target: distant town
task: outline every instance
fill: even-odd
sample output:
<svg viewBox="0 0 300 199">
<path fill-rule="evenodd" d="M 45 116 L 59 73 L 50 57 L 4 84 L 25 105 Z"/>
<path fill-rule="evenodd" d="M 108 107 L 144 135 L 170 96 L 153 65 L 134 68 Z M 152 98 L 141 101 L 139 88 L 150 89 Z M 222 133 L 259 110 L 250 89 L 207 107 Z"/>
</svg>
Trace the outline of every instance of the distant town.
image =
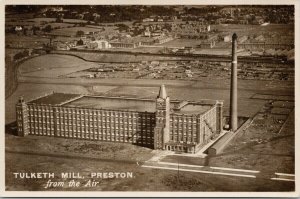
<svg viewBox="0 0 300 199">
<path fill-rule="evenodd" d="M 269 49 L 290 50 L 294 48 L 293 33 L 289 32 L 283 35 L 279 35 L 276 31 L 268 32 L 256 31 L 255 25 L 266 26 L 270 24 L 294 24 L 293 6 L 201 6 L 195 7 L 173 6 L 83 6 L 22 6 L 21 7 L 7 6 L 7 17 L 5 29 L 6 34 L 40 37 L 42 41 L 37 41 L 32 44 L 13 41 L 8 41 L 5 47 L 14 48 L 30 48 L 34 47 L 36 53 L 37 48 L 46 46 L 51 49 L 59 50 L 92 49 L 100 50 L 115 49 L 137 49 L 134 51 L 141 51 L 161 53 L 175 53 L 179 54 L 198 53 L 197 49 L 228 48 L 232 36 L 225 30 L 231 28 L 225 26 L 232 25 L 243 25 L 245 28 L 242 34 L 239 34 L 239 42 L 243 48 L 252 50 L 252 53 L 268 55 L 285 55 L 290 56 L 290 52 L 274 52 Z M 9 17 L 20 11 L 30 13 L 34 12 L 30 18 L 18 20 Z M 262 52 L 255 52 L 255 50 L 259 51 L 262 47 L 266 51 Z M 43 40 L 45 37 L 49 38 L 49 43 Z M 195 42 L 189 42 L 184 40 L 195 40 Z M 19 55 L 14 58 L 23 57 Z"/>
</svg>

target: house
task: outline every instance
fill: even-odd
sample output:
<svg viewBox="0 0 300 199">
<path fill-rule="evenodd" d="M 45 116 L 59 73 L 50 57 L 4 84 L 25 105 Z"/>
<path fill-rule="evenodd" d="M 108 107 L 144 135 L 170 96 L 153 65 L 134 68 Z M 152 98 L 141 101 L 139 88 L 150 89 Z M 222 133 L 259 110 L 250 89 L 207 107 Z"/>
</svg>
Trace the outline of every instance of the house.
<svg viewBox="0 0 300 199">
<path fill-rule="evenodd" d="M 111 47 L 111 46 L 108 41 L 104 40 L 94 40 L 96 41 L 91 41 L 86 43 L 86 46 L 91 49 L 106 49 Z"/>
<path fill-rule="evenodd" d="M 168 42 L 173 40 L 173 37 L 172 36 L 160 35 L 162 36 L 155 37 L 155 43 L 160 44 Z"/>
<path fill-rule="evenodd" d="M 127 42 L 129 43 L 125 42 L 114 41 L 109 43 L 110 44 L 112 48 L 135 48 L 139 46 L 139 43 L 133 42 Z"/>
<path fill-rule="evenodd" d="M 238 43 L 243 43 L 248 40 L 248 36 L 244 35 L 246 36 L 238 37 Z"/>
<path fill-rule="evenodd" d="M 152 18 L 146 18 L 141 21 L 145 22 L 154 22 L 154 19 Z"/>
<path fill-rule="evenodd" d="M 258 41 L 262 41 L 260 42 L 265 41 L 265 39 L 263 35 L 260 35 L 256 37 L 255 40 Z"/>
<path fill-rule="evenodd" d="M 148 30 L 147 29 L 144 33 L 144 36 L 147 37 L 151 37 L 151 32 Z"/>
<path fill-rule="evenodd" d="M 22 26 L 16 26 L 15 28 L 15 32 L 18 34 L 22 34 L 23 33 L 23 29 Z"/>
<path fill-rule="evenodd" d="M 224 42 L 231 42 L 232 38 L 231 35 L 228 35 L 224 36 Z"/>
</svg>

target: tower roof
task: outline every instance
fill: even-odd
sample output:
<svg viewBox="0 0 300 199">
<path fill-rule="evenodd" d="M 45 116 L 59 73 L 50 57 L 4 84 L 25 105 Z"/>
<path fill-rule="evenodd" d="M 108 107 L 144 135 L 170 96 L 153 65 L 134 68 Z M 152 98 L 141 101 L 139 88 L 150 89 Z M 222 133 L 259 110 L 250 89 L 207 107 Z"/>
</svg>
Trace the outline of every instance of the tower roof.
<svg viewBox="0 0 300 199">
<path fill-rule="evenodd" d="M 166 88 L 165 90 L 165 85 L 161 85 L 159 92 L 159 93 L 158 97 L 164 99 L 168 98 L 167 97 Z"/>
</svg>

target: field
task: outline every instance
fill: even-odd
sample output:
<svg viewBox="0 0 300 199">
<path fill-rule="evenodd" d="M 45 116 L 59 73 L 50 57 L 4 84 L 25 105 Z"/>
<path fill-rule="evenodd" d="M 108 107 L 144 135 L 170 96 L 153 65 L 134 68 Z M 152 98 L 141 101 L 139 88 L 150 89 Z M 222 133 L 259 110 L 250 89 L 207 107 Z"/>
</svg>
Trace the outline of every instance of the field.
<svg viewBox="0 0 300 199">
<path fill-rule="evenodd" d="M 223 36 L 224 35 L 231 35 L 236 32 L 238 36 L 241 37 L 245 35 L 250 36 L 248 35 L 255 36 L 264 35 L 267 43 L 294 43 L 294 26 L 291 24 L 270 24 L 266 26 L 254 25 L 244 25 L 238 24 L 240 25 L 228 24 L 223 24 L 219 25 L 211 25 L 211 29 L 213 30 L 217 30 L 222 31 Z"/>
<path fill-rule="evenodd" d="M 165 48 L 162 46 L 153 46 L 149 47 L 143 46 L 141 47 L 130 49 L 130 52 L 135 52 L 150 53 L 159 53 Z M 128 52 L 128 49 L 124 48 L 110 48 L 105 50 L 113 51 L 111 52 L 116 51 L 121 51 Z"/>
<path fill-rule="evenodd" d="M 54 172 L 56 177 L 51 181 L 60 180 L 66 183 L 72 179 L 60 179 L 60 173 L 67 172 L 71 170 L 75 172 L 81 172 L 85 179 L 77 179 L 82 185 L 76 188 L 60 187 L 46 189 L 49 191 L 81 191 L 168 191 L 228 191 L 288 191 L 292 189 L 293 185 L 288 182 L 283 182 L 269 181 L 265 179 L 259 179 L 233 178 L 225 176 L 208 176 L 204 174 L 198 174 L 186 172 L 181 172 L 177 175 L 177 171 L 159 170 L 152 170 L 143 168 L 135 164 L 128 164 L 116 161 L 112 162 L 105 162 L 101 159 L 75 158 L 60 157 L 56 155 L 52 156 L 32 155 L 27 155 L 24 162 L 24 154 L 12 153 L 7 153 L 6 158 L 6 164 L 13 164 L 19 162 L 13 167 L 9 167 L 6 176 L 6 190 L 17 190 L 44 191 L 47 179 L 24 179 L 14 180 L 10 173 L 19 171 L 22 169 L 31 169 L 32 172 Z M 83 185 L 90 179 L 88 175 L 92 172 L 133 172 L 134 178 L 116 179 L 93 179 L 100 182 L 96 187 L 84 187 Z M 290 184 L 288 187 L 286 183 Z"/>
<path fill-rule="evenodd" d="M 211 25 L 211 29 L 214 30 L 214 29 L 221 30 L 222 30 L 222 32 L 234 33 L 235 31 L 238 35 L 240 31 L 240 33 L 244 33 L 248 32 L 250 34 L 259 34 L 263 32 L 269 32 L 271 31 L 281 33 L 289 32 L 293 31 L 293 25 L 291 24 L 270 24 L 266 26 L 254 25 L 245 25 L 237 24 L 239 25 L 231 24 L 222 24 L 220 25 Z"/>
<path fill-rule="evenodd" d="M 52 60 L 56 65 L 54 75 L 52 73 L 43 73 L 51 70 L 47 69 L 37 69 L 33 67 L 33 71 L 26 71 L 26 75 L 37 76 L 41 74 L 51 77 L 59 72 L 62 68 L 67 70 L 61 72 L 61 76 L 72 78 L 81 77 L 96 78 L 100 79 L 107 78 L 149 79 L 192 80 L 201 80 L 201 78 L 206 77 L 222 79 L 226 79 L 230 78 L 230 63 L 226 62 L 203 61 L 199 60 L 195 61 L 176 61 L 184 58 L 178 57 L 163 57 L 147 55 L 135 55 L 125 54 L 119 55 L 117 60 L 115 55 L 118 54 L 96 52 L 58 51 L 54 51 L 52 56 L 46 55 L 47 59 Z M 272 80 L 293 81 L 294 77 L 294 66 L 290 64 L 278 63 L 242 63 L 239 65 L 238 76 L 239 79 L 250 80 Z M 86 66 L 85 70 L 78 67 L 76 71 L 72 69 L 64 67 L 62 63 L 66 63 L 64 59 L 70 60 L 70 63 L 77 62 Z M 150 60 L 155 58 L 158 61 L 164 61 L 157 64 L 157 66 L 151 64 Z M 143 61 L 149 61 L 148 63 L 133 63 L 136 62 L 141 62 Z M 35 62 L 42 58 L 36 58 L 32 61 Z M 87 63 L 82 60 L 77 60 L 80 58 L 87 60 Z M 190 71 L 190 75 L 186 74 L 188 69 Z M 29 64 L 28 67 L 28 68 L 32 68 Z M 99 65 L 95 64 L 99 61 Z M 109 65 L 107 62 L 113 63 Z M 73 57 L 67 55 L 73 55 Z"/>
<path fill-rule="evenodd" d="M 15 35 L 7 34 L 5 38 L 5 43 L 6 47 L 11 48 L 21 48 L 19 49 L 26 48 L 37 48 L 49 43 L 49 38 L 44 37 L 32 36 L 20 36 L 16 37 Z"/>
<path fill-rule="evenodd" d="M 174 48 L 190 47 L 194 47 L 194 48 L 201 43 L 201 40 L 189 39 L 174 39 L 174 40 L 161 44 L 157 45 L 160 46 L 162 46 Z"/>
<path fill-rule="evenodd" d="M 72 27 L 77 23 L 86 23 L 86 21 L 85 20 L 75 19 L 65 19 L 64 18 L 63 23 L 56 23 L 56 18 L 22 18 L 6 17 L 6 19 L 5 23 L 6 27 L 19 26 L 21 25 L 27 28 L 31 29 L 33 25 L 41 28 L 43 28 L 48 25 L 51 25 L 52 28 L 63 28 Z"/>
<path fill-rule="evenodd" d="M 295 147 L 294 141 L 295 139 L 294 122 L 295 124 L 293 108 L 289 110 L 291 114 L 284 114 L 279 117 L 274 114 L 270 114 L 266 112 L 262 112 L 255 117 L 252 123 L 247 130 L 236 136 L 232 142 L 227 147 L 222 155 L 210 159 L 209 162 L 212 165 L 219 165 L 221 164 L 225 167 L 233 167 L 231 166 L 247 169 L 254 169 L 269 173 L 275 172 L 279 171 L 283 173 L 295 173 L 295 159 L 294 155 Z M 286 125 L 283 125 L 286 120 Z"/>
<path fill-rule="evenodd" d="M 49 77 L 57 77 L 63 75 L 64 75 L 89 68 L 98 66 L 98 64 L 92 62 L 88 63 L 83 60 L 76 57 L 51 54 L 50 55 L 46 55 L 33 58 L 24 62 L 19 68 L 19 70 L 23 75 L 28 76 Z M 46 63 L 45 60 L 49 60 Z"/>
<path fill-rule="evenodd" d="M 23 21 L 32 22 L 38 23 L 43 22 L 55 22 L 56 18 L 34 18 L 30 19 L 27 19 Z M 86 20 L 76 19 L 63 19 L 64 22 L 69 23 L 83 23 L 87 22 Z"/>
<path fill-rule="evenodd" d="M 51 35 L 61 36 L 65 36 L 72 37 L 76 36 L 77 31 L 83 31 L 84 33 L 95 32 L 99 32 L 98 35 L 107 35 L 111 34 L 115 32 L 116 27 L 104 27 L 99 26 L 87 25 L 83 27 L 72 27 L 72 24 L 69 24 L 63 23 L 64 25 L 57 29 L 51 31 Z M 55 22 L 54 25 L 56 24 Z M 59 26 L 58 24 L 57 26 Z M 104 30 L 102 29 L 104 28 Z"/>
</svg>

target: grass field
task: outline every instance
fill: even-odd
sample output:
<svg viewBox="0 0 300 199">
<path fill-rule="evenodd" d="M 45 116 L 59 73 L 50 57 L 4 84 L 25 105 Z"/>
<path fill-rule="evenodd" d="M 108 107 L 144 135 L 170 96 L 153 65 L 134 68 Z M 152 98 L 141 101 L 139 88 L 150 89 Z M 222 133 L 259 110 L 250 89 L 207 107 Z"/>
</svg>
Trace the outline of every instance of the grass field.
<svg viewBox="0 0 300 199">
<path fill-rule="evenodd" d="M 271 31 L 284 33 L 285 32 L 293 31 L 293 25 L 291 24 L 270 24 L 266 26 L 255 25 L 251 25 L 233 24 L 221 24 L 219 25 L 211 25 L 211 29 L 216 29 L 221 30 L 224 32 L 237 32 L 237 34 L 240 32 L 244 33 L 248 32 L 250 34 L 263 32 L 267 32 Z"/>
<path fill-rule="evenodd" d="M 56 18 L 30 18 L 32 19 L 27 19 L 23 21 L 32 22 L 38 23 L 43 22 L 55 22 L 56 20 Z M 63 19 L 64 22 L 71 23 L 83 23 L 87 22 L 86 20 L 76 19 Z"/>
<path fill-rule="evenodd" d="M 94 32 L 100 32 L 99 36 L 100 35 L 106 35 L 110 33 L 113 33 L 115 28 L 113 27 L 106 27 L 104 32 L 100 27 L 89 26 L 81 27 L 70 27 L 71 25 L 66 24 L 67 28 L 52 30 L 50 34 L 58 35 L 69 36 L 76 36 L 77 31 L 84 31 L 85 33 Z"/>
<path fill-rule="evenodd" d="M 87 69 L 89 68 L 98 66 L 98 64 L 97 63 L 87 62 L 81 59 L 75 57 L 69 56 L 61 55 L 49 54 L 51 55 L 46 55 L 33 58 L 24 62 L 24 63 L 20 65 L 19 70 L 21 74 L 26 76 L 49 77 L 56 77 L 78 71 Z M 44 61 L 47 60 L 46 62 Z"/>
<path fill-rule="evenodd" d="M 206 174 L 142 168 L 140 164 L 156 153 L 148 149 L 126 144 L 113 144 L 106 142 L 101 142 L 42 137 L 38 136 L 31 136 L 24 138 L 20 138 L 10 135 L 6 135 L 6 166 L 6 174 L 5 178 L 6 190 L 11 190 L 41 191 L 45 190 L 52 191 L 56 190 L 73 191 L 163 191 L 265 191 L 290 191 L 294 189 L 294 184 L 291 182 L 272 181 L 265 178 L 256 178 L 256 179 L 217 175 L 212 175 Z M 78 172 L 85 178 L 75 179 L 82 185 L 76 188 L 71 188 L 66 186 L 60 187 L 52 187 L 48 189 L 44 188 L 48 179 L 15 179 L 12 174 L 14 172 L 20 172 L 21 170 L 35 172 L 51 172 L 55 173 L 55 178 L 51 181 L 61 181 L 66 183 L 72 179 L 62 179 L 60 174 L 64 172 Z M 90 177 L 91 172 L 132 172 L 134 177 L 121 179 L 114 178 L 110 179 L 99 179 Z M 89 179 L 100 182 L 97 186 L 91 187 L 84 186 Z"/>
<path fill-rule="evenodd" d="M 256 169 L 261 171 L 270 173 L 279 171 L 283 173 L 295 173 L 295 155 L 294 157 L 295 147 L 294 143 L 295 137 L 295 133 L 294 126 L 295 122 L 294 117 L 294 113 L 291 109 L 291 115 L 287 119 L 287 125 L 284 126 L 279 134 L 279 131 L 283 124 L 284 119 L 282 120 L 277 118 L 277 115 L 273 115 L 265 112 L 260 114 L 255 117 L 252 123 L 247 130 L 242 132 L 234 138 L 224 151 L 224 154 L 210 158 L 209 162 L 212 165 L 219 165 L 221 164 L 225 167 L 231 167 L 233 166 L 246 169 Z"/>
<path fill-rule="evenodd" d="M 5 45 L 12 47 L 19 48 L 34 48 L 41 47 L 45 44 L 48 44 L 49 42 L 49 38 L 36 36 L 17 36 L 13 34 L 6 34 L 5 39 Z"/>
<path fill-rule="evenodd" d="M 266 39 L 266 42 L 271 43 L 293 43 L 294 41 L 294 26 L 291 24 L 270 24 L 266 26 L 254 25 L 244 25 L 238 24 L 240 25 L 230 24 L 223 24 L 219 25 L 211 25 L 211 29 L 216 29 L 222 32 L 223 35 L 232 35 L 233 33 L 237 33 L 238 37 L 245 36 L 256 35 L 254 36 L 264 35 Z M 288 35 L 288 38 L 284 38 L 287 37 Z"/>
<path fill-rule="evenodd" d="M 159 46 L 172 47 L 182 48 L 180 47 L 195 47 L 201 43 L 201 40 L 189 39 L 174 39 L 174 40 L 161 44 L 157 45 Z"/>
</svg>

